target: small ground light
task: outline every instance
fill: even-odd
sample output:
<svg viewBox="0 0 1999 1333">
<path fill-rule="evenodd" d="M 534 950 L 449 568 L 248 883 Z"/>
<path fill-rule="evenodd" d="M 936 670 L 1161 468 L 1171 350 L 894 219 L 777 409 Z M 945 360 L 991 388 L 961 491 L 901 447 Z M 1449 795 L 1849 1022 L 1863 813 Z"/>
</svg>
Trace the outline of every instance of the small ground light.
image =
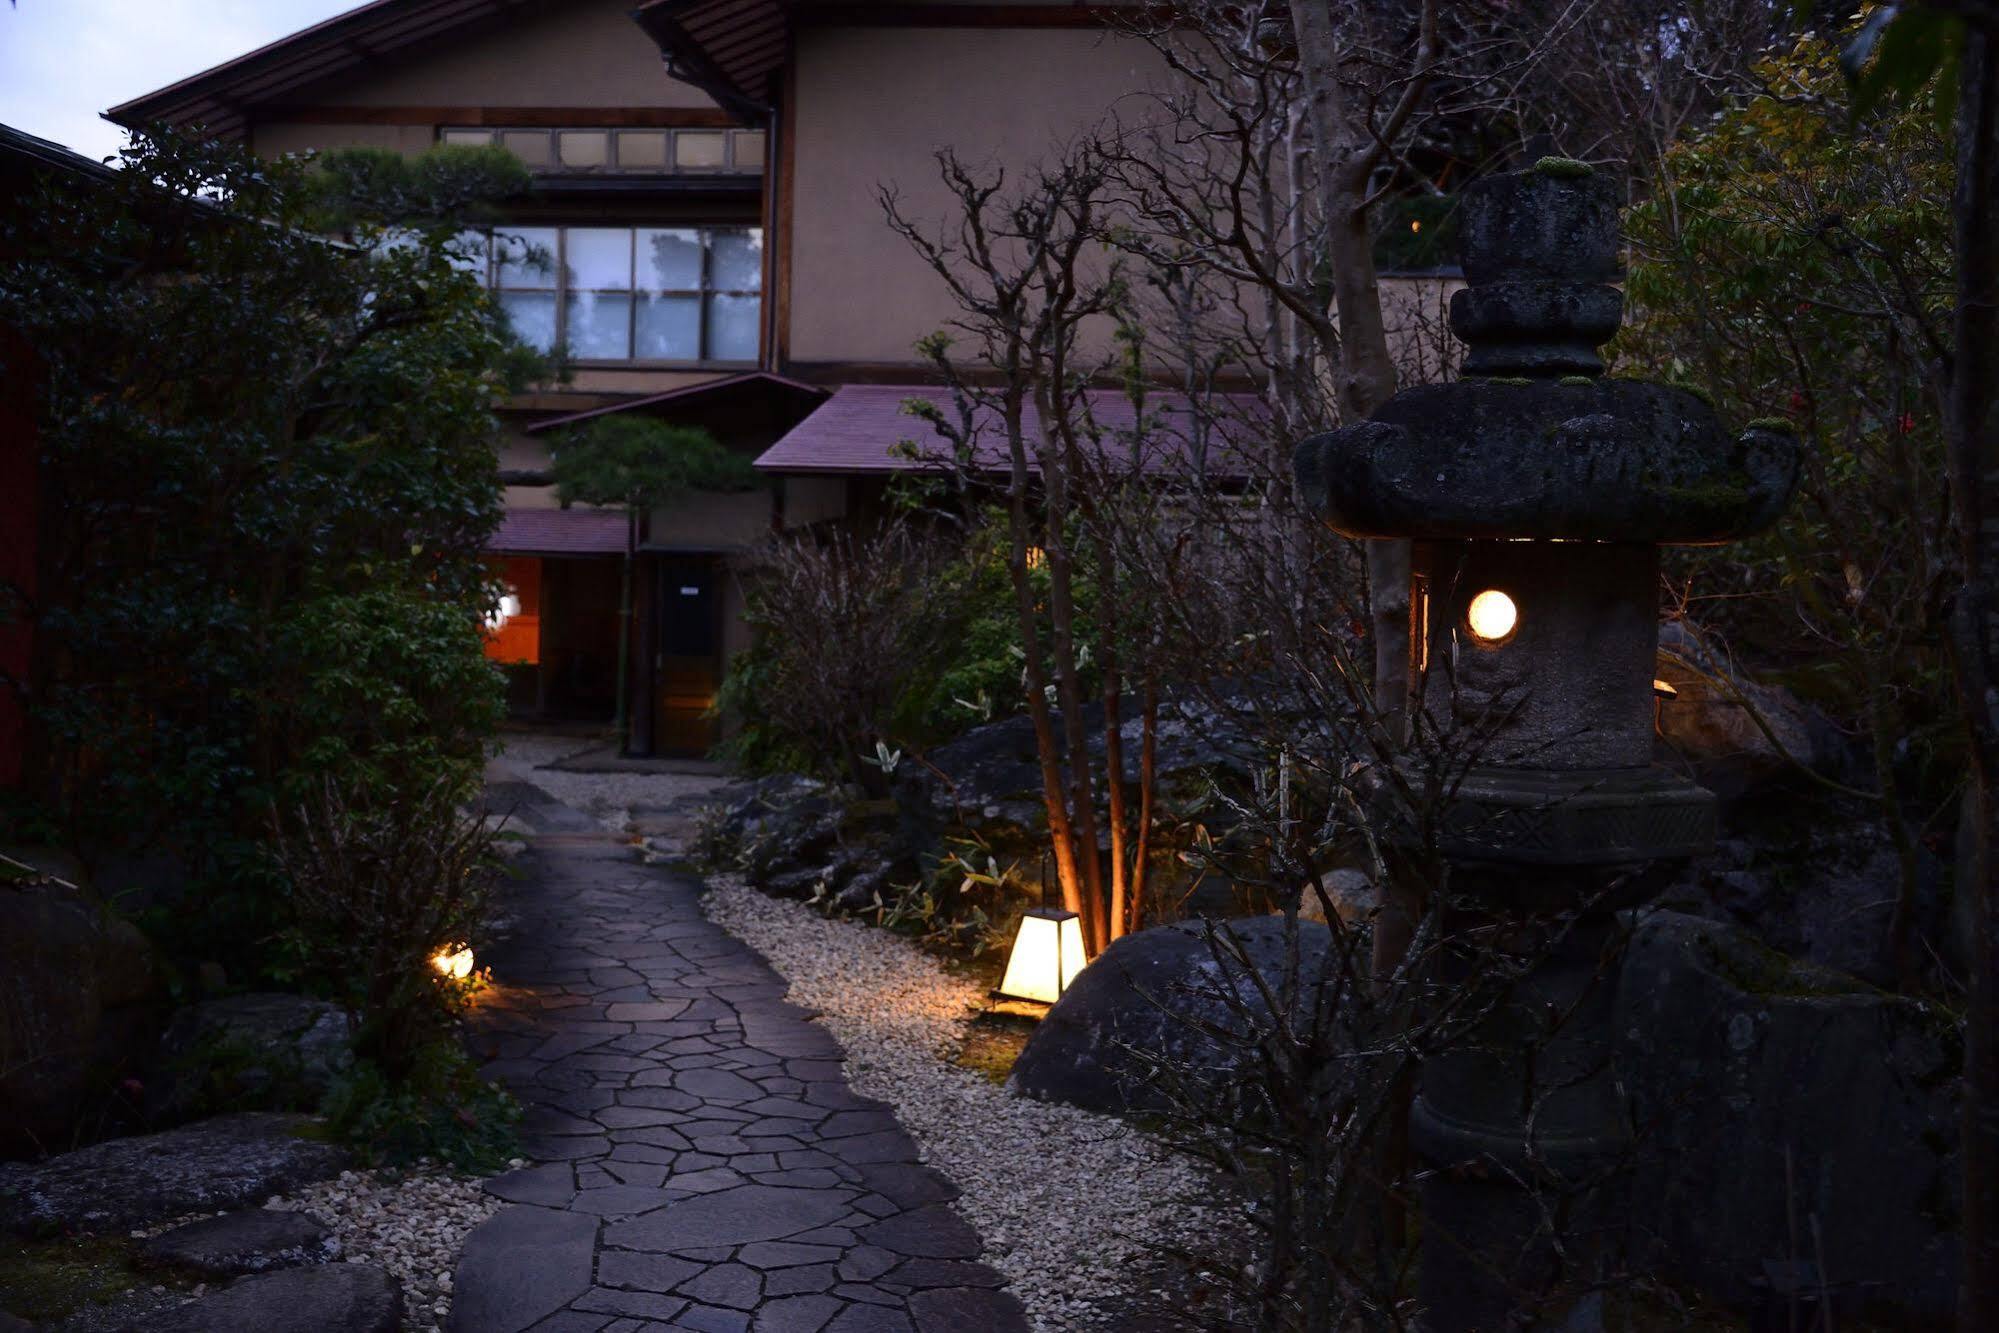
<svg viewBox="0 0 1999 1333">
<path fill-rule="evenodd" d="M 1467 624 L 1473 636 L 1481 642 L 1495 644 L 1504 640 L 1512 634 L 1517 625 L 1518 613 L 1516 605 L 1509 595 L 1496 589 L 1487 589 L 1475 594 L 1467 607 Z"/>
<path fill-rule="evenodd" d="M 430 959 L 431 965 L 440 975 L 453 980 L 464 980 L 470 975 L 474 962 L 473 950 L 468 946 L 442 949 Z"/>
<path fill-rule="evenodd" d="M 1087 963 L 1077 913 L 1051 908 L 1036 908 L 1024 913 L 998 994 L 1006 997 L 1053 1004 Z"/>
</svg>

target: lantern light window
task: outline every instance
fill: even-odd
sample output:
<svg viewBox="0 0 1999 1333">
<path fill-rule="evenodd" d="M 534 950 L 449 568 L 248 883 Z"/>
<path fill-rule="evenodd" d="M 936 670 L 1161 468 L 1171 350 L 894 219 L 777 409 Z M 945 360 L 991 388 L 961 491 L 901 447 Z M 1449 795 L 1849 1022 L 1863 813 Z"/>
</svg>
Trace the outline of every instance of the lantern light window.
<svg viewBox="0 0 1999 1333">
<path fill-rule="evenodd" d="M 1024 913 L 999 991 L 1000 995 L 1053 1005 L 1087 962 L 1077 913 L 1055 909 L 1035 907 Z"/>
</svg>

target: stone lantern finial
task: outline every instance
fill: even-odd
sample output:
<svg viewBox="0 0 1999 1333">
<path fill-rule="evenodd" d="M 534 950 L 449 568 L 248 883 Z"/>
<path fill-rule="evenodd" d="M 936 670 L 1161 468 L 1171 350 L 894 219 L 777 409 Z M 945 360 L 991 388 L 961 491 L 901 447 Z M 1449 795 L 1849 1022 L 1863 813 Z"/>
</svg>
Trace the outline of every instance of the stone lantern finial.
<svg viewBox="0 0 1999 1333">
<path fill-rule="evenodd" d="M 1612 284 L 1619 276 L 1618 202 L 1613 184 L 1585 164 L 1550 156 L 1528 171 L 1467 191 L 1460 209 L 1460 255 L 1467 286 L 1453 296 L 1450 313 L 1451 330 L 1470 347 L 1463 369 L 1466 375 L 1600 374 L 1604 366 L 1595 349 L 1615 335 L 1621 321 L 1621 295 Z"/>
</svg>

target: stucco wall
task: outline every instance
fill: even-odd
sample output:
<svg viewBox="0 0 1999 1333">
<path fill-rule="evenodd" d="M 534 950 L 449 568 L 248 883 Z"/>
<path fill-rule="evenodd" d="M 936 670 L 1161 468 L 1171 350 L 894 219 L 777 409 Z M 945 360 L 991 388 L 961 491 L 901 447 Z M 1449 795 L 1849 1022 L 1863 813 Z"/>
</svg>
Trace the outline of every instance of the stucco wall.
<svg viewBox="0 0 1999 1333">
<path fill-rule="evenodd" d="M 505 27 L 464 37 L 448 37 L 411 57 L 384 61 L 371 72 L 351 72 L 285 96 L 291 106 L 381 108 L 536 107 L 627 109 L 637 107 L 712 109 L 711 98 L 666 74 L 657 46 L 629 19 L 630 0 L 583 0 L 524 15 Z M 279 110 L 252 125 L 251 145 L 263 155 L 350 146 L 381 147 L 414 154 L 436 142 L 437 116 L 404 124 L 289 122 Z"/>
<path fill-rule="evenodd" d="M 1157 58 L 1141 41 L 1109 34 L 1074 30 L 807 28 L 798 32 L 790 347 L 793 360 L 910 362 L 914 340 L 940 327 L 955 311 L 941 283 L 885 224 L 874 194 L 880 183 L 897 187 L 909 216 L 939 221 L 951 213 L 951 197 L 938 178 L 933 152 L 948 143 L 969 162 L 998 161 L 1017 168 L 1098 123 L 1120 97 L 1163 76 Z M 1143 101 L 1134 98 L 1127 111 L 1143 114 Z"/>
<path fill-rule="evenodd" d="M 783 488 L 783 524 L 787 531 L 846 516 L 848 481 L 841 477 L 787 476 L 779 481 Z"/>
<path fill-rule="evenodd" d="M 549 107 L 714 106 L 705 94 L 666 75 L 658 48 L 631 19 L 632 0 L 577 0 L 526 11 L 502 28 L 465 38 L 448 38 L 409 62 L 391 64 L 371 77 L 336 79 L 290 97 L 291 101 L 324 105 L 396 106 L 415 105 L 490 105 Z"/>
<path fill-rule="evenodd" d="M 735 551 L 753 546 L 769 537 L 774 496 L 770 489 L 761 487 L 749 492 L 701 495 L 658 508 L 653 513 L 649 530 L 651 544 L 683 550 Z"/>
</svg>

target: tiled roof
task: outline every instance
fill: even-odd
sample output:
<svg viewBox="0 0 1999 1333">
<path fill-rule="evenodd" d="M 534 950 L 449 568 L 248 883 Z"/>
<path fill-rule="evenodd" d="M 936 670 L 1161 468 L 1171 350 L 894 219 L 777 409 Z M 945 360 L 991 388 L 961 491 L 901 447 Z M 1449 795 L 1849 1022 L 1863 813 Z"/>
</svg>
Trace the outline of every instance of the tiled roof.
<svg viewBox="0 0 1999 1333">
<path fill-rule="evenodd" d="M 934 403 L 954 422 L 957 415 L 951 391 L 937 386 L 845 385 L 756 460 L 755 467 L 765 472 L 803 474 L 878 474 L 943 465 L 949 445 L 927 422 L 904 411 L 904 404 L 914 398 Z M 1223 420 L 1211 436 L 1207 459 L 1208 475 L 1221 479 L 1246 477 L 1266 469 L 1246 461 L 1267 442 L 1266 414 L 1253 394 L 1220 395 L 1214 406 Z M 1147 404 L 1154 423 L 1141 445 L 1140 465 L 1146 470 L 1160 473 L 1185 469 L 1191 461 L 1194 417 L 1182 395 L 1159 392 Z M 1089 390 L 1091 413 L 1103 431 L 1106 450 L 1129 449 L 1128 436 L 1137 418 L 1131 401 L 1121 390 Z M 1008 449 L 995 416 L 979 421 L 974 462 L 976 470 L 991 473 L 1009 470 Z M 1039 434 L 1039 418 L 1030 404 L 1022 422 L 1030 439 Z M 897 447 L 904 440 L 916 445 L 916 459 Z"/>
<path fill-rule="evenodd" d="M 487 549 L 497 553 L 532 555 L 583 555 L 621 553 L 626 550 L 628 526 L 627 514 L 620 509 L 509 509 L 496 533 L 488 540 Z"/>
</svg>

